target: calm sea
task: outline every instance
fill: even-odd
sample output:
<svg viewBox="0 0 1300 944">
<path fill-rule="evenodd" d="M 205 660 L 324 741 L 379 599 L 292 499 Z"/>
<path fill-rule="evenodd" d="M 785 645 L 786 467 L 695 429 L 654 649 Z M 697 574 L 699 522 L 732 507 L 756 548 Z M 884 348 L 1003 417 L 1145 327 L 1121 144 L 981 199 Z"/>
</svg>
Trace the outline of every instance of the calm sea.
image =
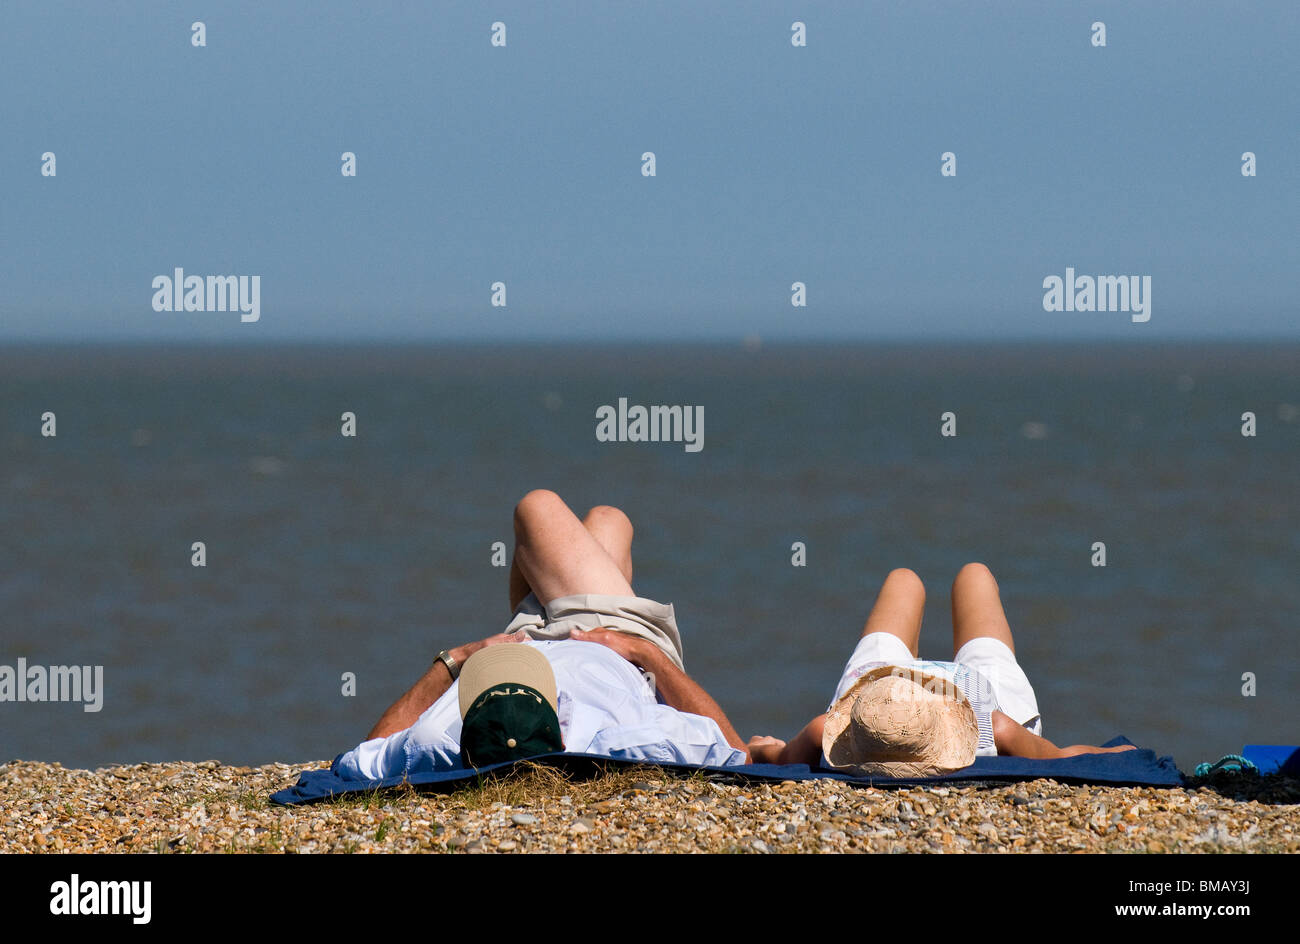
<svg viewBox="0 0 1300 944">
<path fill-rule="evenodd" d="M 12 346 L 0 353 L 0 663 L 103 665 L 103 710 L 90 714 L 75 704 L 0 703 L 0 757 L 57 760 L 69 766 L 209 757 L 240 764 L 327 758 L 352 746 L 441 649 L 502 630 L 508 618 L 505 569 L 492 566 L 492 542 L 511 540 L 511 507 L 529 488 L 554 488 L 579 512 L 599 502 L 621 505 L 635 521 L 636 591 L 676 605 L 690 672 L 717 698 L 742 733 L 788 736 L 825 704 L 885 573 L 898 565 L 916 569 L 929 589 L 921 656 L 950 657 L 949 584 L 963 562 L 982 560 L 997 574 L 1022 663 L 1036 687 L 1048 736 L 1061 743 L 1098 742 L 1119 733 L 1175 757 L 1184 770 L 1252 742 L 1296 743 L 1300 580 L 1300 345 L 1204 346 L 634 346 L 219 348 Z M 622 397 L 634 404 L 703 405 L 704 449 L 695 454 L 674 443 L 598 443 L 595 410 Z M 356 413 L 357 437 L 339 435 L 343 411 Z M 192 542 L 206 543 L 207 567 L 191 567 Z M 939 435 L 944 411 L 956 414 L 957 437 Z M 57 437 L 40 436 L 44 412 L 56 414 Z M 1242 437 L 1243 412 L 1257 416 L 1257 436 Z M 794 542 L 806 545 L 806 567 L 791 566 Z M 1105 542 L 1106 567 L 1092 566 L 1094 542 Z M 342 695 L 344 673 L 355 674 L 356 695 Z"/>
</svg>

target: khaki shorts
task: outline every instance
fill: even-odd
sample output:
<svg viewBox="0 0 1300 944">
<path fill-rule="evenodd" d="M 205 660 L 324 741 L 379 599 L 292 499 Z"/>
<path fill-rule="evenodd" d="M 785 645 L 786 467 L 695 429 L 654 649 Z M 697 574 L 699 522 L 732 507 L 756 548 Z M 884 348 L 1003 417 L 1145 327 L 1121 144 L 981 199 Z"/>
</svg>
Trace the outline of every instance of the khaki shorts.
<svg viewBox="0 0 1300 944">
<path fill-rule="evenodd" d="M 659 603 L 648 598 L 601 594 L 580 594 L 553 599 L 543 608 L 534 594 L 530 593 L 519 605 L 505 631 L 509 633 L 524 632 L 529 639 L 551 640 L 568 638 L 572 629 L 589 630 L 602 626 L 644 638 L 655 644 L 684 672 L 681 639 L 672 604 Z"/>
</svg>

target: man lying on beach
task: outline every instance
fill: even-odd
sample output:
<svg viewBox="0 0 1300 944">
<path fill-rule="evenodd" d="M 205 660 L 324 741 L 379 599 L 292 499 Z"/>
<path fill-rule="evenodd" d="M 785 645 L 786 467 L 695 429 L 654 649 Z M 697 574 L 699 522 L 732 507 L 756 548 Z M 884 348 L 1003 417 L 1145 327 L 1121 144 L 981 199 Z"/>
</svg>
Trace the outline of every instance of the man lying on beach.
<svg viewBox="0 0 1300 944">
<path fill-rule="evenodd" d="M 1041 736 L 1042 725 L 1034 691 L 1015 657 L 1013 639 L 994 577 L 986 566 L 971 562 L 958 573 L 952 587 L 953 662 L 919 661 L 918 646 L 925 596 L 922 580 L 911 570 L 897 569 L 888 574 L 833 696 L 828 713 L 813 719 L 789 744 L 773 737 L 753 737 L 748 744 L 754 763 L 801 763 L 838 769 L 864 776 L 923 777 L 952 772 L 972 764 L 976 756 L 1006 755 L 1047 759 L 1134 749 L 1131 744 L 1112 748 L 1078 745 L 1061 748 Z"/>
<path fill-rule="evenodd" d="M 537 489 L 527 494 L 514 509 L 515 545 L 508 590 L 514 615 L 505 632 L 441 652 L 423 676 L 383 714 L 364 742 L 340 758 L 338 772 L 348 779 L 377 779 L 415 771 L 472 767 L 560 750 L 642 761 L 718 766 L 748 763 L 748 749 L 716 702 L 684 672 L 681 641 L 672 606 L 636 596 L 632 588 L 632 523 L 622 511 L 610 506 L 596 506 L 580 521 L 554 492 Z"/>
</svg>

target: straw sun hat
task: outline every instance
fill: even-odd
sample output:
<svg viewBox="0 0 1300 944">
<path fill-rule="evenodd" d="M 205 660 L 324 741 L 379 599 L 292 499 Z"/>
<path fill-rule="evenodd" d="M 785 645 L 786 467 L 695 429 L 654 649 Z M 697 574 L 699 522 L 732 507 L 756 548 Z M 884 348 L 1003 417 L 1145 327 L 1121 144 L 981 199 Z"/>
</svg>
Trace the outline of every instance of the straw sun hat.
<svg viewBox="0 0 1300 944">
<path fill-rule="evenodd" d="M 830 710 L 825 722 L 822 745 L 829 766 L 860 776 L 912 778 L 940 775 L 967 767 L 975 761 L 978 738 L 978 725 L 974 710 L 962 691 L 949 679 L 903 666 L 881 666 L 862 676 Z"/>
</svg>

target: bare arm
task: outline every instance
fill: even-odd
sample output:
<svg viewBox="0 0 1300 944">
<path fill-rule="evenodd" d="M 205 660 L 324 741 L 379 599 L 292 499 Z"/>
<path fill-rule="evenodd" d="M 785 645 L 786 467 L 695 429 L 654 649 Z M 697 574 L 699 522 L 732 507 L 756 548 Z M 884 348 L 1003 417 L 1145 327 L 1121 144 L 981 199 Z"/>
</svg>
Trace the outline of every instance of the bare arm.
<svg viewBox="0 0 1300 944">
<path fill-rule="evenodd" d="M 750 760 L 749 750 L 715 700 L 700 686 L 675 665 L 659 647 L 644 639 L 614 630 L 601 628 L 588 631 L 576 630 L 571 631 L 571 639 L 598 643 L 610 648 L 639 668 L 653 674 L 656 688 L 666 703 L 677 710 L 707 717 L 715 721 L 729 745 L 747 754 L 745 759 Z"/>
<path fill-rule="evenodd" d="M 1085 745 L 1076 745 L 1060 748 L 1050 741 L 1029 731 L 998 710 L 992 714 L 995 743 L 999 755 L 1046 759 L 1064 758 L 1086 753 L 1111 753 L 1135 749 L 1133 745 L 1124 745 L 1110 748 Z M 769 737 L 755 737 L 748 743 L 754 762 L 779 764 L 802 763 L 812 766 L 819 761 L 822 750 L 822 736 L 826 715 L 816 717 L 788 743 Z"/>
<path fill-rule="evenodd" d="M 1004 755 L 1044 759 L 1064 758 L 1086 753 L 1111 753 L 1135 749 L 1133 745 L 1123 745 L 1109 748 L 1086 745 L 1075 745 L 1059 749 L 1054 743 L 1031 732 L 1000 711 L 995 711 L 992 718 L 995 743 L 999 755 Z"/>
<path fill-rule="evenodd" d="M 449 669 L 441 660 L 435 660 L 422 677 L 387 709 L 367 736 L 366 740 L 385 737 L 406 729 L 415 723 L 424 712 L 450 688 L 452 681 Z M 524 637 L 520 635 L 497 634 L 486 639 L 460 646 L 448 651 L 449 656 L 460 665 L 472 654 L 485 646 L 506 643 L 520 642 Z"/>
<path fill-rule="evenodd" d="M 826 715 L 822 714 L 812 720 L 788 743 L 773 737 L 756 736 L 749 741 L 750 754 L 755 763 L 789 764 L 801 763 L 812 767 L 817 765 L 822 755 L 822 739 Z"/>
</svg>

